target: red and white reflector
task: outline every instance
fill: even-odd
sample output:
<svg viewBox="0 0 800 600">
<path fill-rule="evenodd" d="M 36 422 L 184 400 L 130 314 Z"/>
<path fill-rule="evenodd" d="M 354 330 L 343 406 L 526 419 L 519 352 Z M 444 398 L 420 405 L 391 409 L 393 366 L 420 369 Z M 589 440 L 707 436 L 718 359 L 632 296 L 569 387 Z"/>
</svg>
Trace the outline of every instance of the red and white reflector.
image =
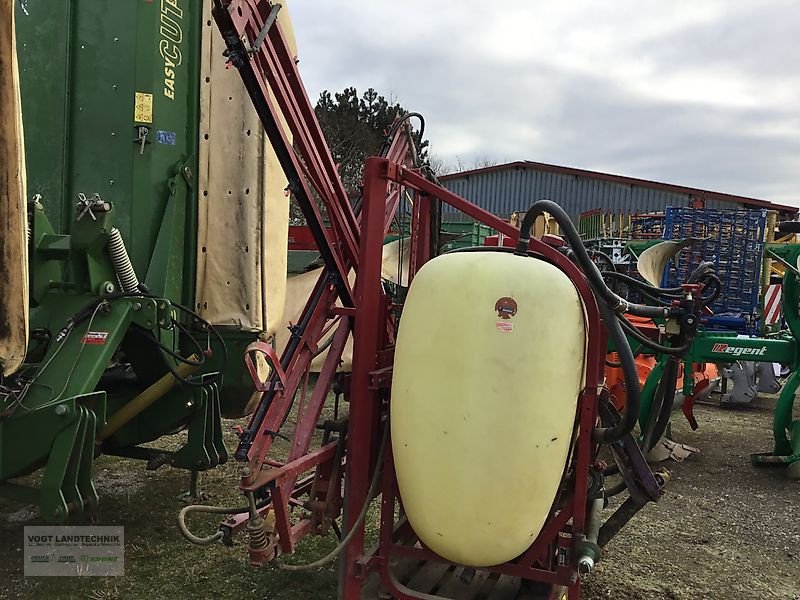
<svg viewBox="0 0 800 600">
<path fill-rule="evenodd" d="M 764 321 L 766 325 L 770 325 L 779 323 L 782 317 L 782 305 L 781 301 L 782 293 L 782 284 L 770 284 L 766 290 L 764 302 Z"/>
</svg>

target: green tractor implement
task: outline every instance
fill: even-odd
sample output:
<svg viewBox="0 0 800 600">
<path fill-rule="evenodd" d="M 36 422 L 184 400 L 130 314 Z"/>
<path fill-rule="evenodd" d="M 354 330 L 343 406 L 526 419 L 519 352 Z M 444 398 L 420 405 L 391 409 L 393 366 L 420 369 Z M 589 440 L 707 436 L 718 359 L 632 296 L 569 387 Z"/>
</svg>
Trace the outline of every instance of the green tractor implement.
<svg viewBox="0 0 800 600">
<path fill-rule="evenodd" d="M 700 325 L 682 357 L 684 373 L 690 373 L 694 364 L 703 363 L 727 364 L 736 361 L 763 363 L 778 363 L 789 368 L 791 373 L 783 385 L 776 404 L 773 423 L 774 446 L 771 452 L 751 454 L 751 460 L 755 466 L 785 466 L 789 478 L 800 478 L 800 421 L 793 418 L 795 394 L 800 383 L 800 352 L 798 344 L 800 337 L 800 291 L 799 276 L 800 244 L 765 244 L 765 255 L 784 266 L 782 298 L 783 313 L 787 329 L 767 337 L 744 337 L 734 332 L 707 330 Z M 640 427 L 643 432 L 652 426 L 662 433 L 673 405 L 674 394 L 669 392 L 676 388 L 677 370 L 669 366 L 675 359 L 662 353 L 642 388 L 640 411 Z M 659 282 L 668 260 L 689 244 L 691 240 L 658 242 L 646 241 L 629 243 L 629 248 L 638 258 L 638 272 L 651 284 Z M 701 392 L 691 377 L 684 377 L 682 410 L 693 429 L 698 427 L 693 411 L 694 402 Z M 654 424 L 660 421 L 662 425 L 658 428 Z"/>
<path fill-rule="evenodd" d="M 14 256 L 28 257 L 21 270 L 28 283 L 26 293 L 3 291 L 4 311 L 24 305 L 30 314 L 25 323 L 27 351 L 18 366 L 4 359 L 0 406 L 0 497 L 36 505 L 47 522 L 59 522 L 98 504 L 92 473 L 96 456 L 110 454 L 146 460 L 148 470 L 168 465 L 191 471 L 194 490 L 197 473 L 226 462 L 228 455 L 222 440 L 221 416 L 243 416 L 252 393 L 251 377 L 240 360 L 226 361 L 226 345 L 236 358 L 267 329 L 264 269 L 253 273 L 271 242 L 285 258 L 285 236 L 259 237 L 286 228 L 285 178 L 268 173 L 269 159 L 257 118 L 237 77 L 224 78 L 223 42 L 210 24 L 210 3 L 169 0 L 146 2 L 30 0 L 17 6 L 15 20 L 27 183 L 27 235 Z M 177 450 L 163 450 L 146 443 L 185 430 L 188 434 Z M 236 119 L 235 133 L 227 136 L 210 115 Z M 241 161 L 237 143 L 263 148 Z M 230 301 L 234 289 L 250 295 L 239 302 Z M 3 102 L 3 119 L 19 108 Z M 28 476 L 41 469 L 41 482 Z M 217 136 L 212 154 L 208 135 Z M 285 263 L 276 268 L 285 279 Z M 281 307 L 280 291 L 272 301 Z M 12 17 L 4 11 L 5 27 Z"/>
</svg>

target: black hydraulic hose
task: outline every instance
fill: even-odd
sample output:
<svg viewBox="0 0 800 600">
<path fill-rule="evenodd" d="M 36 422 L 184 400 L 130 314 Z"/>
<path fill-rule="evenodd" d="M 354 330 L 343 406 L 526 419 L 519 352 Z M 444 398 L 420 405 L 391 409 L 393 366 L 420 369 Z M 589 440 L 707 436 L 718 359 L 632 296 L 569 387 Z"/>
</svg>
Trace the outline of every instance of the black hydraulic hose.
<svg viewBox="0 0 800 600">
<path fill-rule="evenodd" d="M 630 346 L 619 321 L 625 318 L 615 314 L 602 298 L 598 298 L 598 305 L 601 316 L 609 332 L 609 337 L 613 343 L 619 357 L 627 392 L 627 402 L 619 422 L 611 428 L 596 428 L 593 433 L 594 440 L 601 443 L 613 443 L 630 434 L 637 422 L 640 409 L 640 386 L 634 356 Z"/>
<path fill-rule="evenodd" d="M 698 282 L 702 279 L 708 274 L 713 272 L 714 267 L 714 263 L 709 261 L 705 261 L 700 263 L 690 275 L 688 279 L 688 283 L 694 283 Z"/>
<path fill-rule="evenodd" d="M 664 296 L 671 299 L 676 299 L 682 296 L 683 288 L 658 288 L 634 278 L 625 274 L 614 271 L 602 271 L 601 276 L 619 280 L 631 287 L 635 287 L 641 294 L 650 300 L 657 303 L 665 303 L 666 301 L 659 298 L 656 296 Z M 689 283 L 703 283 L 703 289 L 701 293 L 705 293 L 708 289 L 712 289 L 711 294 L 703 295 L 701 299 L 703 305 L 708 305 L 714 302 L 719 296 L 721 292 L 721 282 L 717 276 L 713 272 L 706 272 L 698 273 L 697 269 L 690 278 Z"/>
<path fill-rule="evenodd" d="M 228 359 L 227 347 L 224 339 L 216 327 L 193 310 L 175 301 L 169 300 L 171 306 L 184 313 L 205 327 L 207 333 L 214 336 L 218 342 L 221 356 L 217 373 L 213 380 L 194 382 L 187 378 L 180 377 L 173 367 L 166 361 L 168 370 L 182 383 L 190 386 L 199 388 L 218 380 L 224 373 L 227 367 Z M 189 330 L 175 319 L 174 324 L 182 331 L 198 352 L 199 361 L 189 361 L 177 354 L 154 338 L 152 340 L 154 344 L 177 361 L 194 366 L 200 366 L 205 363 L 206 355 L 199 343 Z M 140 284 L 141 296 L 158 300 L 158 296 L 153 295 L 144 284 Z M 126 294 L 127 297 L 136 297 L 137 295 Z"/>
<path fill-rule="evenodd" d="M 394 126 L 385 139 L 384 144 L 380 152 L 381 157 L 385 155 L 391 145 L 391 142 L 393 138 L 398 132 L 403 124 L 413 118 L 417 118 L 420 123 L 419 137 L 423 140 L 425 129 L 425 120 L 423 115 L 417 112 L 409 112 L 400 116 L 400 117 L 394 124 Z"/>
<path fill-rule="evenodd" d="M 613 260 L 607 253 L 597 250 L 589 250 L 590 256 L 598 256 L 602 258 L 611 266 L 612 272 L 616 272 L 616 266 L 613 261 Z"/>
<path fill-rule="evenodd" d="M 656 396 L 660 401 L 657 409 L 655 406 L 651 408 L 650 417 L 643 433 L 642 448 L 643 452 L 649 452 L 663 436 L 669 422 L 674 402 L 679 366 L 679 361 L 674 357 L 669 357 L 656 392 Z"/>
<path fill-rule="evenodd" d="M 228 360 L 227 346 L 224 339 L 218 329 L 210 322 L 191 309 L 183 305 L 176 302 L 170 301 L 171 305 L 197 321 L 199 323 L 204 326 L 206 332 L 214 336 L 218 342 L 221 355 L 218 369 L 218 373 L 222 374 L 226 371 Z"/>
<path fill-rule="evenodd" d="M 623 313 L 628 312 L 640 316 L 652 318 L 663 318 L 668 316 L 668 309 L 664 307 L 655 307 L 630 303 L 613 292 L 606 284 L 599 270 L 588 254 L 578 232 L 569 216 L 558 204 L 549 200 L 539 200 L 532 205 L 525 215 L 521 225 L 519 241 L 515 250 L 516 254 L 527 255 L 533 225 L 536 218 L 545 213 L 550 214 L 558 224 L 574 255 L 577 263 L 586 276 L 596 295 L 604 301 L 614 313 Z"/>
<path fill-rule="evenodd" d="M 620 273 L 603 271 L 601 273 L 603 277 L 608 277 L 612 279 L 620 281 L 636 291 L 642 296 L 654 304 L 654 305 L 667 307 L 671 305 L 671 300 L 677 299 L 677 296 L 667 295 L 670 300 L 665 300 L 650 293 L 647 288 L 637 285 L 638 280 L 631 278 Z"/>
<path fill-rule="evenodd" d="M 643 290 L 653 294 L 672 297 L 680 297 L 682 292 L 682 288 L 659 288 L 625 274 L 615 271 L 604 271 L 600 274 L 605 277 L 609 277 L 620 280 L 630 286 L 634 286 L 641 290 Z"/>
<path fill-rule="evenodd" d="M 717 300 L 721 294 L 722 290 L 722 283 L 719 277 L 716 274 L 712 273 L 706 276 L 706 280 L 701 294 L 705 292 L 708 288 L 713 286 L 713 291 L 708 295 L 701 295 L 701 302 L 704 306 L 708 306 Z"/>
<path fill-rule="evenodd" d="M 701 296 L 702 304 L 706 306 L 714 302 L 720 296 L 722 289 L 722 283 L 715 271 L 715 266 L 713 262 L 708 261 L 704 261 L 693 271 L 688 280 L 688 283 L 703 283 L 703 289 L 701 294 L 705 292 L 713 285 L 713 293 Z"/>
<path fill-rule="evenodd" d="M 714 285 L 714 290 L 711 295 L 702 297 L 703 304 L 706 305 L 713 303 L 721 294 L 722 288 L 722 284 L 720 278 L 714 274 L 709 276 L 709 278 Z"/>
<path fill-rule="evenodd" d="M 684 354 L 690 348 L 691 342 L 688 342 L 682 346 L 674 347 L 665 346 L 654 341 L 648 338 L 626 319 L 623 317 L 620 319 L 621 325 L 627 334 L 635 340 L 658 353 L 677 356 Z"/>
</svg>

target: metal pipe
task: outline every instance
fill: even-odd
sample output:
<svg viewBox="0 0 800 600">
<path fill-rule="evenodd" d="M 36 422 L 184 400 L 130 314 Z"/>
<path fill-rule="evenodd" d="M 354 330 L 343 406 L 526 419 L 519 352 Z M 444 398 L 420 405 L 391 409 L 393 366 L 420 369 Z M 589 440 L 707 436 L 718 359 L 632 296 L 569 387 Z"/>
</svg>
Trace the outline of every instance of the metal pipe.
<svg viewBox="0 0 800 600">
<path fill-rule="evenodd" d="M 624 525 L 628 523 L 643 506 L 639 504 L 632 497 L 628 497 L 623 503 L 607 520 L 601 528 L 597 542 L 599 547 L 602 548 L 621 530 Z"/>
<path fill-rule="evenodd" d="M 604 499 L 601 497 L 592 501 L 587 522 L 587 530 L 582 541 L 578 545 L 578 562 L 577 566 L 580 579 L 585 580 L 589 576 L 597 562 L 599 562 L 601 553 L 601 549 L 597 542 L 601 525 L 601 517 L 604 504 Z"/>
<path fill-rule="evenodd" d="M 165 375 L 114 413 L 109 419 L 97 437 L 96 442 L 100 443 L 104 441 L 150 406 L 169 392 L 174 386 L 177 381 L 176 377 L 170 372 Z M 182 378 L 187 378 L 200 368 L 200 364 L 191 364 L 181 363 L 175 369 L 175 373 Z M 199 358 L 195 353 L 186 361 L 193 362 L 198 362 Z"/>
</svg>

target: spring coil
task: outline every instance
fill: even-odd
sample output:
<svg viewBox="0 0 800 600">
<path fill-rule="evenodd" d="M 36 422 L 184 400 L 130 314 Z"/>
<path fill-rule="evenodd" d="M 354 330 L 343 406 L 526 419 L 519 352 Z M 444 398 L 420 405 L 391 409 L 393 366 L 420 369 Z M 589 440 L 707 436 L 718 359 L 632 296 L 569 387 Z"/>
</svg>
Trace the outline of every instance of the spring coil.
<svg viewBox="0 0 800 600">
<path fill-rule="evenodd" d="M 122 290 L 126 293 L 137 293 L 140 284 L 128 254 L 120 231 L 116 228 L 112 228 L 110 232 L 107 247 L 113 267 L 117 276 Z"/>
<path fill-rule="evenodd" d="M 248 548 L 250 566 L 259 567 L 268 562 L 269 547 L 269 541 L 266 520 L 260 516 L 251 514 L 246 527 L 249 539 Z"/>
<path fill-rule="evenodd" d="M 256 552 L 262 551 L 266 549 L 268 545 L 266 526 L 266 522 L 262 517 L 251 518 L 247 524 L 246 529 L 249 538 L 249 542 L 248 546 L 249 550 Z"/>
</svg>

